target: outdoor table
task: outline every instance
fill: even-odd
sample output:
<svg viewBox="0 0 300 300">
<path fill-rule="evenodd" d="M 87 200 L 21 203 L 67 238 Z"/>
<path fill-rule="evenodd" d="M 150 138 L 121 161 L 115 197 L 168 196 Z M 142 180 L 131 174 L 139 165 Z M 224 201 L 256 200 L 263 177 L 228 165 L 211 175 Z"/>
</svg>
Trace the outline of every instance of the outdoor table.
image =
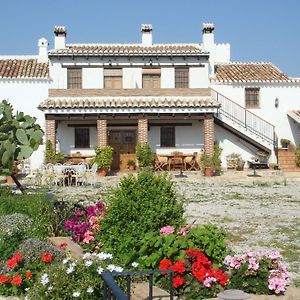
<svg viewBox="0 0 300 300">
<path fill-rule="evenodd" d="M 191 157 L 194 155 L 192 154 L 181 154 L 171 153 L 169 154 L 159 154 L 159 156 L 163 157 L 167 157 L 168 171 L 172 170 L 171 169 L 171 166 L 172 158 L 176 157 L 181 158 L 182 162 L 182 165 L 180 170 L 180 174 L 177 175 L 182 177 L 186 175 L 183 175 L 183 171 L 185 171 L 185 161 L 186 157 Z"/>
</svg>

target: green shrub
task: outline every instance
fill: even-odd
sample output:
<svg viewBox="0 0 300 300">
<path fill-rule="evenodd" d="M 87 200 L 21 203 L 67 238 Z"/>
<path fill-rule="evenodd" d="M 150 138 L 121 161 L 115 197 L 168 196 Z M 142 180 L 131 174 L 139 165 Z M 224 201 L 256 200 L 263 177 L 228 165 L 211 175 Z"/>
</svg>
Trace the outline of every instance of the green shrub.
<svg viewBox="0 0 300 300">
<path fill-rule="evenodd" d="M 55 153 L 53 147 L 52 142 L 49 140 L 47 140 L 45 148 L 44 161 L 46 164 L 49 163 L 55 164 L 56 163 L 63 163 L 64 161 L 64 153 L 62 152 Z"/>
<path fill-rule="evenodd" d="M 18 195 L 10 193 L 9 190 L 1 189 L 0 192 L 0 216 L 16 213 L 20 213 L 26 215 L 32 219 L 33 223 L 30 229 L 31 234 L 35 237 L 43 239 L 51 235 L 52 216 L 53 204 L 50 200 L 48 200 L 46 194 L 20 194 Z"/>
<path fill-rule="evenodd" d="M 138 162 L 140 168 L 152 167 L 154 163 L 155 155 L 155 154 L 151 149 L 148 143 L 140 144 L 140 143 L 136 145 L 136 155 Z"/>
<path fill-rule="evenodd" d="M 296 153 L 296 163 L 299 168 L 300 166 L 300 148 L 299 146 L 296 150 L 295 155 Z"/>
<path fill-rule="evenodd" d="M 107 146 L 105 147 L 96 147 L 95 150 L 95 154 L 96 154 L 91 163 L 97 163 L 98 167 L 99 168 L 105 170 L 109 170 L 112 164 L 113 160 L 113 149 L 111 146 Z"/>
<path fill-rule="evenodd" d="M 189 230 L 186 236 L 178 233 L 158 235 L 158 232 L 150 232 L 145 235 L 141 242 L 141 246 L 136 258 L 142 268 L 147 269 L 158 269 L 160 260 L 167 258 L 173 261 L 180 259 L 183 259 L 185 250 L 190 249 L 196 249 L 200 250 L 206 254 L 210 261 L 212 261 L 215 265 L 220 266 L 222 265 L 225 257 L 229 252 L 226 246 L 225 239 L 226 235 L 224 231 L 211 224 L 207 225 L 200 225 Z"/>
<path fill-rule="evenodd" d="M 140 242 L 146 233 L 151 231 L 158 232 L 161 227 L 168 225 L 172 225 L 177 227 L 182 225 L 184 221 L 183 216 L 184 209 L 182 203 L 180 203 L 170 178 L 165 175 L 155 175 L 151 172 L 147 171 L 143 171 L 136 177 L 129 175 L 121 180 L 119 186 L 111 195 L 111 203 L 109 203 L 105 218 L 101 224 L 101 228 L 98 235 L 104 243 L 104 249 L 112 252 L 122 260 L 122 262 L 129 263 L 134 254 L 139 248 Z"/>
</svg>

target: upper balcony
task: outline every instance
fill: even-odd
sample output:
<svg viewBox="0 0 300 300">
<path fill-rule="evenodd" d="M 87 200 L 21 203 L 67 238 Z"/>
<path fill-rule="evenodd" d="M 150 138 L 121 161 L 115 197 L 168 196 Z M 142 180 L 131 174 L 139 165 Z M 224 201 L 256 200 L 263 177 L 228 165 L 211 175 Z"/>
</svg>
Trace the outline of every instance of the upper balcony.
<svg viewBox="0 0 300 300">
<path fill-rule="evenodd" d="M 211 95 L 211 90 L 208 88 L 170 88 L 150 89 L 141 88 L 137 89 L 49 89 L 49 97 L 96 97 L 107 96 L 111 97 L 142 96 L 200 96 L 206 97 Z"/>
</svg>

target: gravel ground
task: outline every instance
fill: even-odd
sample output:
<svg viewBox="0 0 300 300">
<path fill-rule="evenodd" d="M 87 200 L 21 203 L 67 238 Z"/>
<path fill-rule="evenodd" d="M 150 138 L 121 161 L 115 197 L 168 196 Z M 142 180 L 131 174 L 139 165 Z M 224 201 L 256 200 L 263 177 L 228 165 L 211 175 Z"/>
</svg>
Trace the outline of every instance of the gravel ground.
<svg viewBox="0 0 300 300">
<path fill-rule="evenodd" d="M 236 172 L 226 172 L 220 176 L 210 178 L 204 177 L 198 172 L 186 172 L 187 178 L 173 178 L 177 190 L 184 197 L 186 205 L 186 215 L 188 222 L 193 222 L 197 224 L 212 223 L 224 228 L 228 233 L 228 242 L 234 251 L 240 253 L 248 250 L 269 249 L 276 249 L 280 250 L 287 264 L 293 279 L 300 284 L 300 174 L 284 174 L 262 170 L 257 173 L 262 177 L 249 177 L 250 171 Z M 123 174 L 99 178 L 96 188 L 86 187 L 62 187 L 51 188 L 51 192 L 61 199 L 76 201 L 81 200 L 95 200 L 108 193 L 111 188 L 116 187 Z M 173 172 L 172 176 L 177 174 Z"/>
</svg>

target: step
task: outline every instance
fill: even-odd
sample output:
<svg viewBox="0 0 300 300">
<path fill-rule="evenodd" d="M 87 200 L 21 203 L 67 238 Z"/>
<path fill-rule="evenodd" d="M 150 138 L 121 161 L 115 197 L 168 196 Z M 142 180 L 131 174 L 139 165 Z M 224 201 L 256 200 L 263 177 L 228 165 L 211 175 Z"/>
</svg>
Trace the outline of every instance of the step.
<svg viewBox="0 0 300 300">
<path fill-rule="evenodd" d="M 70 254 L 72 258 L 78 259 L 82 258 L 83 254 L 83 249 L 76 243 L 72 241 L 70 237 L 50 237 L 48 240 L 55 246 L 59 249 L 64 251 L 66 254 Z"/>
<path fill-rule="evenodd" d="M 149 283 L 147 282 L 140 282 L 142 283 L 137 283 L 133 284 L 132 289 L 132 293 L 131 300 L 146 300 L 150 299 L 149 296 Z M 170 299 L 170 294 L 164 290 L 158 287 L 154 286 L 153 287 L 153 295 L 152 299 L 160 300 L 161 299 Z M 179 299 L 177 298 L 173 297 L 175 298 L 173 299 Z"/>
</svg>

